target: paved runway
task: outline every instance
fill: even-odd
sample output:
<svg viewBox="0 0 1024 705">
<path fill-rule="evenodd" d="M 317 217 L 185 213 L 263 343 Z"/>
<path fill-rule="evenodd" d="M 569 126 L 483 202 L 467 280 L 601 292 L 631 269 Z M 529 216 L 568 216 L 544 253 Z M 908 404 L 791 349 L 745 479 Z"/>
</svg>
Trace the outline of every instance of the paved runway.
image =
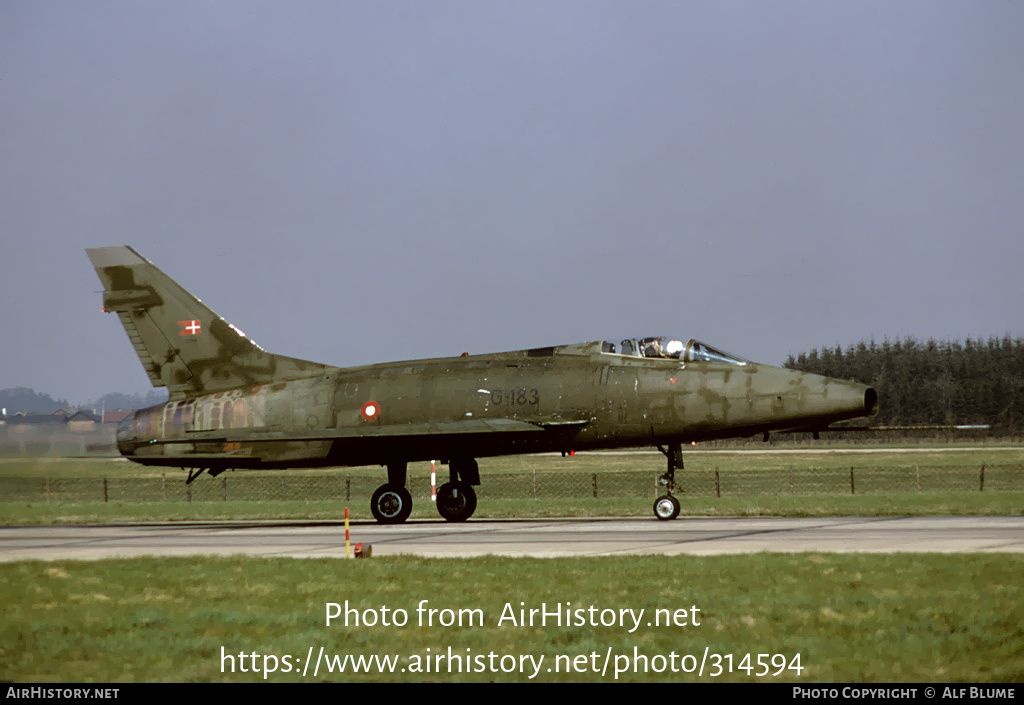
<svg viewBox="0 0 1024 705">
<path fill-rule="evenodd" d="M 437 557 L 465 557 L 489 554 L 546 557 L 655 554 L 668 555 L 697 555 L 813 551 L 840 552 L 1024 552 L 1024 517 L 940 517 L 727 518 L 681 518 L 669 523 L 643 518 L 519 520 L 473 520 L 461 525 L 435 520 L 393 526 L 354 523 L 351 527 L 351 541 L 371 544 L 374 556 L 404 554 Z M 344 525 L 336 522 L 201 522 L 90 526 L 0 527 L 0 561 L 75 559 L 85 560 L 118 557 L 207 555 L 231 555 L 313 557 L 341 557 L 345 556 Z"/>
</svg>

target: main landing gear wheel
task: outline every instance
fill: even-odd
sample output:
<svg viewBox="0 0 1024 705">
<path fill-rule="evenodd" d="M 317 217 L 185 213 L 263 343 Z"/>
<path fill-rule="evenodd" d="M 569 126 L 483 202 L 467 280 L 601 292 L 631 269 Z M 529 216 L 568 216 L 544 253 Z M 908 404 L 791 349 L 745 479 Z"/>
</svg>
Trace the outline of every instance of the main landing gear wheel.
<svg viewBox="0 0 1024 705">
<path fill-rule="evenodd" d="M 474 512 L 477 505 L 477 498 L 474 490 L 468 483 L 457 481 L 443 484 L 437 491 L 436 506 L 441 516 L 450 522 L 459 522 L 466 521 Z"/>
<path fill-rule="evenodd" d="M 653 506 L 655 516 L 660 520 L 672 520 L 676 518 L 680 512 L 681 506 L 679 500 L 671 495 L 664 495 L 656 500 Z"/>
<path fill-rule="evenodd" d="M 411 495 L 405 487 L 400 485 L 384 484 L 373 493 L 371 500 L 371 511 L 375 519 L 382 524 L 396 524 L 404 522 L 410 516 L 412 505 Z"/>
</svg>

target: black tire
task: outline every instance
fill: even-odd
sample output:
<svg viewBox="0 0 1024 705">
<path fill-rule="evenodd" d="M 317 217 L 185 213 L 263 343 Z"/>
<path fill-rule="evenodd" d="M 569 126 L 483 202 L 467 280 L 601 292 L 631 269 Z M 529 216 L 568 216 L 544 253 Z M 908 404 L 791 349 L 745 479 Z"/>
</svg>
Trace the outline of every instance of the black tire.
<svg viewBox="0 0 1024 705">
<path fill-rule="evenodd" d="M 396 524 L 404 522 L 409 517 L 412 507 L 412 500 L 411 495 L 405 487 L 397 485 L 385 484 L 378 488 L 373 494 L 371 500 L 371 511 L 375 519 L 382 524 Z"/>
<path fill-rule="evenodd" d="M 477 498 L 473 487 L 463 481 L 444 483 L 437 491 L 436 504 L 439 514 L 449 522 L 460 522 L 465 521 L 472 516 L 477 505 Z"/>
<path fill-rule="evenodd" d="M 653 507 L 655 516 L 660 520 L 672 520 L 676 518 L 680 512 L 681 506 L 679 500 L 671 495 L 664 495 L 656 500 Z"/>
</svg>

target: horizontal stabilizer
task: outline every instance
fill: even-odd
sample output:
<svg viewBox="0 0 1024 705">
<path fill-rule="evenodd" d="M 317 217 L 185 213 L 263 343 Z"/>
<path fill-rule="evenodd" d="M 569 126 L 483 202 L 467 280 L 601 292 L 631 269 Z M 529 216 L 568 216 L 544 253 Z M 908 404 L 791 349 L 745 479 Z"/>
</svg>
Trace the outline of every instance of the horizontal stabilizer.
<svg viewBox="0 0 1024 705">
<path fill-rule="evenodd" d="M 834 432 L 898 432 L 921 431 L 977 431 L 988 430 L 992 427 L 986 423 L 978 425 L 912 425 L 890 426 L 840 426 L 818 427 L 807 427 L 778 431 L 775 433 L 811 433 Z"/>
</svg>

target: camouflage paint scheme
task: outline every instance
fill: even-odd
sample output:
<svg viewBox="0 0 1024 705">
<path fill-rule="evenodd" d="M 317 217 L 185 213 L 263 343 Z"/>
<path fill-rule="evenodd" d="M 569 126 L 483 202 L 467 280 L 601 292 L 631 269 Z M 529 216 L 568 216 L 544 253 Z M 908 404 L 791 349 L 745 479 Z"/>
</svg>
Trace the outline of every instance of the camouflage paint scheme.
<svg viewBox="0 0 1024 705">
<path fill-rule="evenodd" d="M 524 453 L 667 445 L 670 492 L 672 471 L 681 465 L 681 443 L 796 429 L 821 429 L 833 422 L 875 413 L 876 393 L 865 385 L 749 362 L 691 340 L 675 358 L 616 353 L 614 345 L 600 341 L 518 351 L 339 368 L 268 353 L 129 247 L 109 247 L 86 250 L 104 286 L 104 310 L 117 313 L 154 386 L 167 386 L 171 399 L 165 404 L 138 411 L 118 426 L 118 448 L 123 455 L 142 464 L 208 469 L 214 475 L 225 469 L 388 465 L 389 485 L 404 484 L 406 462 L 436 459 L 452 463 L 452 483 L 480 484 L 474 458 Z M 625 350 L 639 350 L 637 341 L 623 341 Z"/>
</svg>

